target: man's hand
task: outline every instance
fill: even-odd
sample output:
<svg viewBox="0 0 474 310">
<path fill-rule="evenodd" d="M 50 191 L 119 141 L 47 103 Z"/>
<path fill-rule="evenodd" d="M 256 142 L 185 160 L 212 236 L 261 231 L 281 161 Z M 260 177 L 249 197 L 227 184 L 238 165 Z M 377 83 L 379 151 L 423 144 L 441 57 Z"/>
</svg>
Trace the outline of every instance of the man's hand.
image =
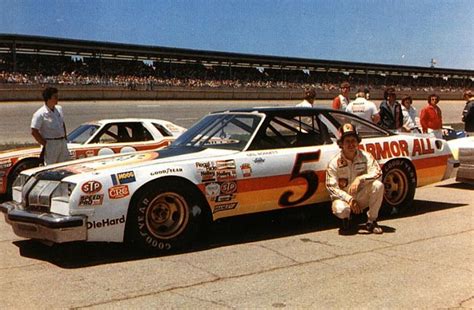
<svg viewBox="0 0 474 310">
<path fill-rule="evenodd" d="M 362 211 L 362 210 L 359 205 L 358 203 L 355 199 L 351 199 L 349 205 L 352 213 L 356 214 L 360 214 Z"/>
<path fill-rule="evenodd" d="M 351 196 L 355 196 L 359 188 L 361 181 L 359 177 L 356 177 L 350 186 L 348 192 Z"/>
</svg>

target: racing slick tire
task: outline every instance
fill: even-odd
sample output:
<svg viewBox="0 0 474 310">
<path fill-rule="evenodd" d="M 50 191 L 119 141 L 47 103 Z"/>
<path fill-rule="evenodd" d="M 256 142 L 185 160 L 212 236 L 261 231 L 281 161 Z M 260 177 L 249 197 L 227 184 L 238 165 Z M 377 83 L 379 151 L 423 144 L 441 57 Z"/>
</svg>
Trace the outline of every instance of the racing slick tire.
<svg viewBox="0 0 474 310">
<path fill-rule="evenodd" d="M 5 195 L 5 199 L 7 200 L 11 200 L 12 198 L 12 187 L 15 180 L 22 171 L 28 169 L 32 168 L 37 167 L 41 164 L 40 163 L 39 159 L 25 159 L 27 160 L 23 160 L 19 163 L 17 163 L 8 175 L 7 188 Z"/>
<path fill-rule="evenodd" d="M 202 226 L 208 223 L 207 209 L 197 189 L 193 188 L 181 181 L 170 179 L 152 183 L 144 188 L 131 203 L 127 217 L 126 240 L 130 245 L 137 246 L 145 250 L 151 250 L 155 252 L 163 252 L 178 249 L 189 245 L 197 236 L 202 230 Z"/>
<path fill-rule="evenodd" d="M 394 215 L 405 212 L 411 208 L 414 198 L 417 182 L 416 171 L 409 161 L 400 159 L 396 159 L 386 163 L 383 167 L 383 171 L 384 197 L 381 212 L 384 215 Z"/>
</svg>

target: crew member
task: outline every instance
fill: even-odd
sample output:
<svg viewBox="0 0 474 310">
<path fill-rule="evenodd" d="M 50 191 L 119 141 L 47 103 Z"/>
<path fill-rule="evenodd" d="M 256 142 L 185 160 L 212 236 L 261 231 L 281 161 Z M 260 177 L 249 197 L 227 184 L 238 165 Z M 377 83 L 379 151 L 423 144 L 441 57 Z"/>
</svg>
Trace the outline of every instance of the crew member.
<svg viewBox="0 0 474 310">
<path fill-rule="evenodd" d="M 349 99 L 350 83 L 348 82 L 342 82 L 340 86 L 340 94 L 333 99 L 332 106 L 333 109 L 345 111 L 349 103 Z"/>
<path fill-rule="evenodd" d="M 422 129 L 422 133 L 433 133 L 435 137 L 440 139 L 443 137 L 442 126 L 442 114 L 441 110 L 438 105 L 440 98 L 437 94 L 433 94 L 428 97 L 428 105 L 423 108 L 420 112 L 420 122 Z"/>
<path fill-rule="evenodd" d="M 366 119 L 375 123 L 378 123 L 380 118 L 378 110 L 375 104 L 365 98 L 365 94 L 363 89 L 359 89 L 356 94 L 356 99 L 350 102 L 346 109 L 346 111 L 354 114 L 362 118 Z"/>
<path fill-rule="evenodd" d="M 473 135 L 474 133 L 474 98 L 473 94 L 471 90 L 467 90 L 463 93 L 463 97 L 465 101 L 466 99 L 466 104 L 463 110 L 462 115 L 462 120 L 465 124 L 465 130 L 469 135 Z"/>
<path fill-rule="evenodd" d="M 66 133 L 66 129 L 63 117 L 62 107 L 58 105 L 58 90 L 53 87 L 48 87 L 44 89 L 42 94 L 45 104 L 34 113 L 31 122 L 31 133 L 37 142 L 42 145 L 42 157 L 44 157 L 44 164 L 46 165 L 69 160 L 69 152 L 67 146 Z"/>
<path fill-rule="evenodd" d="M 340 127 L 338 133 L 339 133 L 338 144 L 341 150 L 329 163 L 326 174 L 326 186 L 332 200 L 332 213 L 342 220 L 342 225 L 339 231 L 340 234 L 346 234 L 351 231 L 351 225 L 350 221 L 351 213 L 360 214 L 363 210 L 368 208 L 367 214 L 368 220 L 366 224 L 366 228 L 369 233 L 382 234 L 383 230 L 377 223 L 378 214 L 382 203 L 384 191 L 384 186 L 381 180 L 382 172 L 380 167 L 371 154 L 359 149 L 358 147 L 361 140 L 357 131 L 352 124 L 347 123 Z"/>
</svg>

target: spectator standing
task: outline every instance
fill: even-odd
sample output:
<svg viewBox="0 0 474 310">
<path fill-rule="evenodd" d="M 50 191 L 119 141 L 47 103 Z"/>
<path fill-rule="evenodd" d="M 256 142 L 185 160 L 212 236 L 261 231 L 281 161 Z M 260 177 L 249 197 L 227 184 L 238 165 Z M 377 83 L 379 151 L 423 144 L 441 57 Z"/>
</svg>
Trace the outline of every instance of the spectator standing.
<svg viewBox="0 0 474 310">
<path fill-rule="evenodd" d="M 316 91 L 312 88 L 307 88 L 309 89 L 305 89 L 304 96 L 304 100 L 296 105 L 296 107 L 313 107 L 314 102 L 316 95 Z"/>
<path fill-rule="evenodd" d="M 473 93 L 471 90 L 468 90 L 464 91 L 463 96 L 464 100 L 466 100 L 466 104 L 463 110 L 462 116 L 462 120 L 465 124 L 465 131 L 469 133 L 469 135 L 473 135 L 474 133 L 474 98 Z"/>
<path fill-rule="evenodd" d="M 341 93 L 333 99 L 332 106 L 333 109 L 345 111 L 349 102 L 349 98 L 350 84 L 347 82 L 342 82 L 340 86 L 340 91 Z"/>
<path fill-rule="evenodd" d="M 47 165 L 59 162 L 70 160 L 69 152 L 67 146 L 66 133 L 66 129 L 63 116 L 63 111 L 61 106 L 57 105 L 58 101 L 58 90 L 53 87 L 48 87 L 43 90 L 42 94 L 45 104 L 34 113 L 31 122 L 31 133 L 37 142 L 42 145 L 42 157 L 44 157 L 44 164 Z"/>
<path fill-rule="evenodd" d="M 400 103 L 396 101 L 396 96 L 395 89 L 392 87 L 389 88 L 384 91 L 384 99 L 381 103 L 379 108 L 380 120 L 379 125 L 384 128 L 397 131 L 401 130 L 403 123 L 403 118 L 402 109 Z"/>
<path fill-rule="evenodd" d="M 420 111 L 420 122 L 422 129 L 422 133 L 433 133 L 435 137 L 441 139 L 443 135 L 442 130 L 442 114 L 441 110 L 437 105 L 440 99 L 439 95 L 433 94 L 428 97 L 428 105 Z"/>
<path fill-rule="evenodd" d="M 369 101 L 365 98 L 365 93 L 363 89 L 359 89 L 356 94 L 356 99 L 350 102 L 346 109 L 346 111 L 354 114 L 362 118 L 366 119 L 375 123 L 378 123 L 380 118 L 379 115 L 378 110 L 376 106 L 373 102 Z"/>
<path fill-rule="evenodd" d="M 421 132 L 418 127 L 419 119 L 417 114 L 417 110 L 411 105 L 413 101 L 411 96 L 406 95 L 402 97 L 401 103 L 403 118 L 403 128 L 402 130 L 406 132 L 414 132 L 419 133 Z"/>
</svg>

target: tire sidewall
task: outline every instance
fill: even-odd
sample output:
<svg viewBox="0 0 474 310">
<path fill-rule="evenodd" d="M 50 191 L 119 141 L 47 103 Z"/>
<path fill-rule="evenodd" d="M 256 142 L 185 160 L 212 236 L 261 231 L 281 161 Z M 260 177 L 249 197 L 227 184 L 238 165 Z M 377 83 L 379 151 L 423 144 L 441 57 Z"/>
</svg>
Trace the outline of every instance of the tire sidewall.
<svg viewBox="0 0 474 310">
<path fill-rule="evenodd" d="M 382 209 L 382 213 L 387 215 L 401 212 L 406 210 L 410 208 L 414 199 L 417 181 L 416 173 L 414 167 L 410 163 L 405 160 L 400 159 L 396 159 L 386 163 L 382 168 L 383 174 L 383 182 L 385 187 L 386 178 L 389 173 L 394 170 L 398 170 L 402 172 L 405 176 L 407 180 L 405 197 L 401 202 L 395 205 L 388 203 L 387 199 L 384 192 L 384 197 Z"/>
<path fill-rule="evenodd" d="M 176 182 L 171 181 L 165 183 L 163 182 L 155 183 L 151 186 L 146 186 L 132 203 L 127 216 L 126 240 L 143 249 L 161 252 L 174 250 L 189 245 L 198 234 L 203 223 L 204 219 L 204 213 L 203 206 L 200 200 L 190 187 Z M 187 206 L 188 218 L 186 226 L 178 235 L 172 238 L 160 238 L 151 233 L 146 224 L 146 215 L 150 202 L 158 195 L 165 192 L 174 192 L 181 196 L 186 202 Z"/>
</svg>

